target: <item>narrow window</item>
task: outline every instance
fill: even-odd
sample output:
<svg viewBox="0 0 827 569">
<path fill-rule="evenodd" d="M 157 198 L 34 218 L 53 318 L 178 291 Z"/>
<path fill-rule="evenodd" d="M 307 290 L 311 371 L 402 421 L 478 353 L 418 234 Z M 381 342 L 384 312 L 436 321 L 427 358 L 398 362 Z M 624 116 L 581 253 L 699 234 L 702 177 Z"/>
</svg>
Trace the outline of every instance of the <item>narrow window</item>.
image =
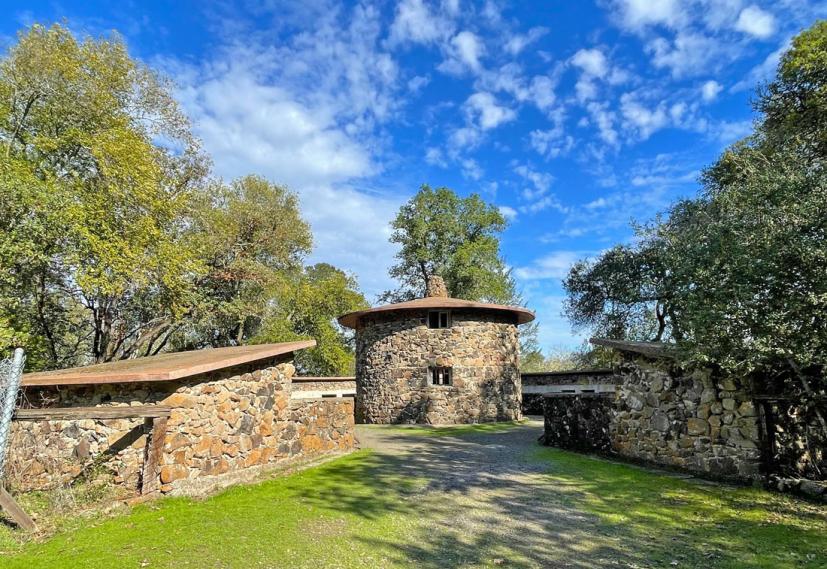
<svg viewBox="0 0 827 569">
<path fill-rule="evenodd" d="M 442 328 L 450 328 L 450 319 L 448 311 L 432 311 L 428 313 L 428 327 L 433 329 Z"/>
<path fill-rule="evenodd" d="M 444 386 L 448 386 L 452 385 L 452 369 L 449 367 L 430 367 L 429 370 L 431 385 Z"/>
</svg>

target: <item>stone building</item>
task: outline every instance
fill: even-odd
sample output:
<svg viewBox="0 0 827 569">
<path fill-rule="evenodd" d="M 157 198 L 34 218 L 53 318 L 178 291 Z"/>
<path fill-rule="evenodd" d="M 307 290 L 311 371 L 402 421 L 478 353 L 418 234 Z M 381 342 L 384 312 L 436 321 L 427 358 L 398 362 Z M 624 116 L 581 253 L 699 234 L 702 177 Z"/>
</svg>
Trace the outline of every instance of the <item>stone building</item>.
<svg viewBox="0 0 827 569">
<path fill-rule="evenodd" d="M 524 308 L 467 301 L 448 297 L 442 279 L 436 277 L 429 283 L 427 297 L 411 301 L 387 305 L 347 314 L 338 318 L 341 324 L 356 331 L 356 421 L 366 423 L 413 423 L 446 424 L 515 420 L 521 417 L 521 389 L 519 367 L 518 325 L 532 321 L 535 314 Z"/>
<path fill-rule="evenodd" d="M 16 412 L 11 432 L 8 479 L 14 488 L 23 492 L 71 483 L 92 476 L 106 478 L 125 493 L 201 494 L 214 488 L 253 478 L 262 470 L 325 453 L 351 451 L 355 446 L 353 397 L 337 397 L 343 383 L 318 378 L 311 384 L 294 385 L 293 352 L 315 345 L 314 340 L 276 344 L 211 349 L 167 354 L 51 372 L 25 374 L 22 383 L 24 404 Z"/>
</svg>

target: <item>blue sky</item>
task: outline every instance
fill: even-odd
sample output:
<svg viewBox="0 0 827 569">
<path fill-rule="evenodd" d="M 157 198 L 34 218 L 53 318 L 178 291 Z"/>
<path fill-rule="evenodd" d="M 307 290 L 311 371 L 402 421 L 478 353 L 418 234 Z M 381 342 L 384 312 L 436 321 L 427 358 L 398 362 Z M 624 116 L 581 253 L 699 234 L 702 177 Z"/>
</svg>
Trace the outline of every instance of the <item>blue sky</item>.
<svg viewBox="0 0 827 569">
<path fill-rule="evenodd" d="M 648 220 L 678 197 L 696 193 L 698 173 L 728 145 L 748 132 L 753 116 L 750 105 L 755 85 L 771 76 L 779 56 L 796 33 L 827 15 L 827 3 L 798 0 L 622 0 L 535 2 L 404 1 L 353 4 L 321 1 L 271 2 L 4 2 L 6 18 L 0 21 L 0 42 L 6 47 L 24 25 L 65 21 L 77 34 L 98 36 L 115 29 L 124 36 L 132 54 L 172 77 L 177 96 L 213 161 L 215 174 L 228 178 L 258 172 L 297 191 L 317 241 L 312 260 L 329 262 L 353 272 L 369 298 L 395 285 L 386 275 L 396 249 L 387 242 L 390 218 L 421 184 L 447 186 L 464 195 L 475 191 L 499 207 L 512 223 L 503 238 L 503 251 L 531 308 L 537 311 L 543 348 L 574 347 L 581 342 L 561 315 L 562 279 L 573 260 L 592 255 L 631 237 L 630 220 Z"/>
</svg>

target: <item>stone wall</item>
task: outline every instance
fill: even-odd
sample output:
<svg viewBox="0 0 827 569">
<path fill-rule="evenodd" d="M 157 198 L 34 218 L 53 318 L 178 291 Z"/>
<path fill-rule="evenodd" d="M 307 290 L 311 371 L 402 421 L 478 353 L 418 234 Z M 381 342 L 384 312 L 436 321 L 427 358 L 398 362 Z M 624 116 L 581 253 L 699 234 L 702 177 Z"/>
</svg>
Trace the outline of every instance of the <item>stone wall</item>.
<svg viewBox="0 0 827 569">
<path fill-rule="evenodd" d="M 670 365 L 668 360 L 648 360 L 643 357 L 625 360 L 618 371 L 625 378 L 618 395 L 612 427 L 612 450 L 623 456 L 651 463 L 679 468 L 716 478 L 750 480 L 760 479 L 760 437 L 756 409 L 745 388 L 733 379 L 718 378 L 708 369 L 686 372 Z"/>
<path fill-rule="evenodd" d="M 292 384 L 292 393 L 294 398 L 341 397 L 355 397 L 356 389 L 356 384 L 355 377 L 332 377 L 328 378 L 320 377 L 294 377 Z"/>
<path fill-rule="evenodd" d="M 571 394 L 555 393 L 543 395 L 544 417 L 544 427 L 543 444 L 576 451 L 606 453 L 611 451 L 611 433 L 610 429 L 616 395 L 609 393 L 589 393 Z"/>
<path fill-rule="evenodd" d="M 517 328 L 512 316 L 506 316 L 493 312 L 455 310 L 451 312 L 452 326 L 442 329 L 427 328 L 427 311 L 418 312 L 386 313 L 363 317 L 357 332 L 356 359 L 357 394 L 356 401 L 356 422 L 375 423 L 420 423 L 443 424 L 514 420 L 521 418 L 520 403 L 519 348 Z M 452 367 L 453 384 L 449 386 L 432 386 L 428 377 L 428 366 Z"/>
<path fill-rule="evenodd" d="M 596 402 L 583 398 L 548 398 L 545 440 L 548 445 L 564 439 L 560 432 L 578 434 L 582 441 L 563 440 L 567 447 L 606 452 L 636 461 L 676 468 L 714 478 L 747 481 L 759 479 L 761 462 L 760 437 L 756 410 L 745 388 L 735 380 L 716 377 L 710 370 L 682 371 L 667 360 L 654 360 L 642 357 L 627 357 L 616 372 L 624 379 L 615 395 L 610 399 L 613 403 L 607 416 L 594 408 Z M 610 448 L 606 448 L 600 426 L 567 431 L 565 426 L 573 423 L 582 425 L 589 420 L 602 420 L 607 427 Z M 589 417 L 576 418 L 583 412 Z"/>
<path fill-rule="evenodd" d="M 581 370 L 550 372 L 539 372 L 521 373 L 522 401 L 522 414 L 527 415 L 543 415 L 543 396 L 548 393 L 611 392 L 615 391 L 616 385 L 622 380 L 610 369 L 587 369 Z"/>
<path fill-rule="evenodd" d="M 261 366 L 243 366 L 177 381 L 46 388 L 27 388 L 24 393 L 28 405 L 36 407 L 113 406 L 157 404 L 171 407 L 160 469 L 160 491 L 175 494 L 199 493 L 251 476 L 258 470 L 286 460 L 310 456 L 318 452 L 351 450 L 354 444 L 352 399 L 334 399 L 291 401 L 291 380 L 295 369 L 287 361 Z M 10 453 L 11 484 L 21 491 L 40 489 L 70 482 L 84 476 L 103 476 L 127 490 L 134 491 L 143 483 L 140 479 L 145 456 L 147 435 L 143 419 L 101 420 L 13 422 Z"/>
</svg>

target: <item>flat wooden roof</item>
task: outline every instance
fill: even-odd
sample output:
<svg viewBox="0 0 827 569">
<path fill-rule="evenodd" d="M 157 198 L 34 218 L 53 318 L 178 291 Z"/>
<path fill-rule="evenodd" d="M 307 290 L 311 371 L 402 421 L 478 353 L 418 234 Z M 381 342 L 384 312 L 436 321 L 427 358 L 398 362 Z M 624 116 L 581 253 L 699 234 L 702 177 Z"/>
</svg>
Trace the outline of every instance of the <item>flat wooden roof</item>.
<svg viewBox="0 0 827 569">
<path fill-rule="evenodd" d="M 218 370 L 272 358 L 315 346 L 315 340 L 207 349 L 164 354 L 61 370 L 24 374 L 22 378 L 22 386 L 44 386 L 98 384 L 167 381 L 190 377 Z"/>
<path fill-rule="evenodd" d="M 522 307 L 476 302 L 448 297 L 426 297 L 410 301 L 386 305 L 349 313 L 339 317 L 338 321 L 341 325 L 351 328 L 356 328 L 361 317 L 378 313 L 441 309 L 458 309 L 488 311 L 511 314 L 519 325 L 535 320 L 534 312 Z"/>
<path fill-rule="evenodd" d="M 607 347 L 626 352 L 637 353 L 652 358 L 674 358 L 676 355 L 676 345 L 662 342 L 627 341 L 601 338 L 590 338 L 590 343 L 601 346 Z"/>
</svg>

